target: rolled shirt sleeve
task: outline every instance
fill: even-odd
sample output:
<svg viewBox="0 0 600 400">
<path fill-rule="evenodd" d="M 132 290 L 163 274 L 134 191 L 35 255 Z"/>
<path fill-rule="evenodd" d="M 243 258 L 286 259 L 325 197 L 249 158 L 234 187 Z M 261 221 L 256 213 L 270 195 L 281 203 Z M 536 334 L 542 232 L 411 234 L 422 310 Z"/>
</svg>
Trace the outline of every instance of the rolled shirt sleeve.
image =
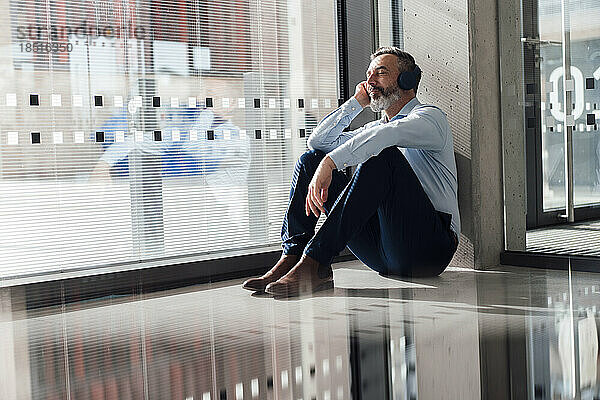
<svg viewBox="0 0 600 400">
<path fill-rule="evenodd" d="M 393 120 L 387 123 L 372 126 L 368 124 L 356 131 L 348 132 L 350 138 L 340 145 L 327 153 L 339 169 L 359 164 L 378 154 L 386 148 L 395 145 L 401 147 L 437 151 L 443 149 L 448 138 L 438 121 L 445 118 L 444 114 L 439 109 L 432 107 L 423 107 L 413 111 L 406 117 Z"/>
<path fill-rule="evenodd" d="M 363 108 L 356 99 L 352 97 L 338 108 L 326 116 L 314 129 L 307 141 L 307 145 L 310 150 L 320 150 L 328 153 L 347 141 L 364 128 L 361 128 L 355 131 L 344 132 L 344 129 L 348 127 L 354 118 L 361 112 Z"/>
</svg>

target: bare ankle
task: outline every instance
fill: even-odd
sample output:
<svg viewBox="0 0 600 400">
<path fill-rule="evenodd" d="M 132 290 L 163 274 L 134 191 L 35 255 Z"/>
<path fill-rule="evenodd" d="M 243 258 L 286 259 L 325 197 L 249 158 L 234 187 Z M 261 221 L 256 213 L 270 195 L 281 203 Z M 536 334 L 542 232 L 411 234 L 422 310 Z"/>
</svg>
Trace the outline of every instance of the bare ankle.
<svg viewBox="0 0 600 400">
<path fill-rule="evenodd" d="M 296 261 L 300 258 L 299 257 L 298 255 L 288 254 L 282 254 L 281 259 L 281 260 L 286 261 Z"/>
</svg>

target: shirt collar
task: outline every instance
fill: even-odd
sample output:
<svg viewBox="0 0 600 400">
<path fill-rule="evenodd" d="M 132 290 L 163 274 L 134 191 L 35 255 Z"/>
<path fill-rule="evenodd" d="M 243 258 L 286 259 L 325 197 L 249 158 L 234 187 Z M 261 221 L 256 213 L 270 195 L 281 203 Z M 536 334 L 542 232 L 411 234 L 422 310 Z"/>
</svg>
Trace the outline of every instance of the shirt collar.
<svg viewBox="0 0 600 400">
<path fill-rule="evenodd" d="M 403 118 L 407 115 L 417 106 L 421 104 L 418 99 L 414 97 L 406 104 L 403 107 L 390 121 Z M 380 121 L 380 123 L 386 123 L 385 119 L 385 115 L 384 114 Z"/>
</svg>

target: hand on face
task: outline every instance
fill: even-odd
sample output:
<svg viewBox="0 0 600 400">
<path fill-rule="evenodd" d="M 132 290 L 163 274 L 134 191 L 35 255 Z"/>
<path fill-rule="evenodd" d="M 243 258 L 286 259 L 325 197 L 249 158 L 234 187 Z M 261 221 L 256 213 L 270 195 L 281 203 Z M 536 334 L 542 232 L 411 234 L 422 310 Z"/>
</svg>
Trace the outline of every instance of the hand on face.
<svg viewBox="0 0 600 400">
<path fill-rule="evenodd" d="M 369 105 L 371 100 L 367 89 L 367 81 L 363 81 L 356 85 L 355 93 L 354 96 L 359 103 L 363 108 Z"/>
</svg>

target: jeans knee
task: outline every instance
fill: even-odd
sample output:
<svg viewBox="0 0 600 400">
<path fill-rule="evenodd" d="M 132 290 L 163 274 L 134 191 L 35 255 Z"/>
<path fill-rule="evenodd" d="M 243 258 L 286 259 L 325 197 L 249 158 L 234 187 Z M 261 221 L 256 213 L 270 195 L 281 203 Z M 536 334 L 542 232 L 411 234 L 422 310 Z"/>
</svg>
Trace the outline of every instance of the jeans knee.
<svg viewBox="0 0 600 400">
<path fill-rule="evenodd" d="M 389 162 L 387 158 L 382 151 L 377 155 L 372 157 L 358 165 L 356 172 L 359 172 L 363 174 L 372 174 L 379 175 L 384 171 L 388 169 Z"/>
<path fill-rule="evenodd" d="M 297 166 L 304 165 L 309 165 L 316 162 L 316 164 L 320 163 L 323 158 L 325 157 L 326 153 L 320 150 L 308 150 L 300 156 L 297 162 Z"/>
<path fill-rule="evenodd" d="M 384 159 L 391 162 L 393 160 L 405 160 L 404 154 L 402 152 L 399 148 L 394 145 L 395 146 L 390 146 L 384 149 L 378 154 L 377 158 L 382 159 Z"/>
<path fill-rule="evenodd" d="M 409 164 L 402 152 L 395 146 L 391 146 L 384 149 L 378 154 L 370 158 L 361 164 L 362 168 L 375 169 L 384 169 L 395 168 L 399 167 L 402 168 L 406 168 Z"/>
</svg>

